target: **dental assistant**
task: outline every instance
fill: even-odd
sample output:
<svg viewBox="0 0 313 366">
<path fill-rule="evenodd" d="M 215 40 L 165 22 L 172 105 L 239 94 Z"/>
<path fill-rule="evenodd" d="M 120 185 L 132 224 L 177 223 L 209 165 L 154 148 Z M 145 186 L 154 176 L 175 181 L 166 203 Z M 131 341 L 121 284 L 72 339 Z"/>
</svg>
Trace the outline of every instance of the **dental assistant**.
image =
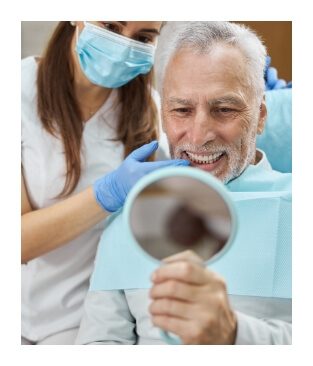
<svg viewBox="0 0 313 366">
<path fill-rule="evenodd" d="M 153 162 L 159 136 L 157 110 L 152 91 L 152 67 L 154 59 L 154 46 L 162 22 L 78 22 L 59 22 L 42 57 L 30 57 L 22 60 L 22 201 L 21 208 L 22 230 L 21 250 L 22 272 L 22 344 L 73 344 L 81 318 L 83 303 L 88 287 L 98 242 L 104 227 L 104 220 L 109 213 L 118 210 L 122 205 L 129 190 L 139 178 L 151 171 L 164 166 L 189 164 L 182 159 Z"/>
</svg>

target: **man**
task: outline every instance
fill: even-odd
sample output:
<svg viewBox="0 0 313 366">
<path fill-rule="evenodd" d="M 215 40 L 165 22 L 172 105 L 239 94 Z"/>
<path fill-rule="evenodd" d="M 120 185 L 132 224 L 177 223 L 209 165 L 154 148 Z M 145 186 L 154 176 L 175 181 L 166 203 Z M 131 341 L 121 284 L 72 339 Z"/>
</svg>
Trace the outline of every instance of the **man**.
<svg viewBox="0 0 313 366">
<path fill-rule="evenodd" d="M 168 23 L 164 28 L 158 46 L 156 65 L 159 92 L 161 96 L 163 127 L 168 139 L 171 155 L 176 158 L 188 159 L 193 166 L 214 175 L 233 191 L 248 184 L 250 190 L 254 190 L 254 182 L 244 177 L 257 177 L 261 174 L 267 174 L 265 189 L 290 190 L 290 176 L 271 171 L 264 153 L 256 149 L 256 135 L 262 133 L 267 113 L 264 97 L 264 85 L 263 72 L 265 64 L 266 50 L 255 34 L 241 26 L 225 22 Z M 150 290 L 144 289 L 109 291 L 95 291 L 92 286 L 86 300 L 85 310 L 77 343 L 93 343 L 142 344 L 163 343 L 155 326 L 178 335 L 184 344 L 291 344 L 291 300 L 244 296 L 230 296 L 227 292 L 227 284 L 221 276 L 201 265 L 201 260 L 191 252 L 184 252 L 169 258 L 152 275 L 153 286 Z M 100 259 L 102 252 L 98 252 L 94 277 L 97 277 L 97 267 L 104 266 Z M 148 293 L 152 300 L 149 306 Z"/>
</svg>

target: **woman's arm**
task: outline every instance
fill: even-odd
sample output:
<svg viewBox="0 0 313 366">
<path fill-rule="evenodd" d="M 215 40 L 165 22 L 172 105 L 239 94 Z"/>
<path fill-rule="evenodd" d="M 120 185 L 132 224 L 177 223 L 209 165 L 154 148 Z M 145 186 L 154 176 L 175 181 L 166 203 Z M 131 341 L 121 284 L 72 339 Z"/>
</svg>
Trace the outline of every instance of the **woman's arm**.
<svg viewBox="0 0 313 366">
<path fill-rule="evenodd" d="M 107 212 L 114 212 L 123 206 L 125 200 L 128 193 L 134 184 L 142 177 L 150 172 L 163 167 L 188 165 L 190 161 L 180 159 L 152 162 L 145 162 L 150 155 L 155 152 L 158 147 L 158 143 L 154 141 L 133 151 L 117 169 L 97 180 L 93 186 L 65 200 L 50 207 L 37 210 L 32 210 L 27 194 L 26 188 L 22 178 L 22 264 L 61 246 L 75 238 L 99 222 L 107 216 Z"/>
<path fill-rule="evenodd" d="M 99 206 L 94 197 L 93 191 L 91 187 L 54 205 L 43 209 L 33 210 L 30 203 L 25 185 L 23 175 L 22 177 L 22 195 L 21 199 L 22 203 L 21 222 L 22 231 L 21 240 L 21 262 L 25 263 L 35 258 L 51 251 L 69 242 L 105 218 L 108 214 Z"/>
</svg>

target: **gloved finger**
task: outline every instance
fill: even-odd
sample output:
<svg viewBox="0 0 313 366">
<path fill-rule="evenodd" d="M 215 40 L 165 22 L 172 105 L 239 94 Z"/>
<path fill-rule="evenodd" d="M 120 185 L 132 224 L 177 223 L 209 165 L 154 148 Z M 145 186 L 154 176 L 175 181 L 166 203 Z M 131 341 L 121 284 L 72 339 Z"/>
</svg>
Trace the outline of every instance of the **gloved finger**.
<svg viewBox="0 0 313 366">
<path fill-rule="evenodd" d="M 140 162 L 142 162 L 144 161 L 157 150 L 158 146 L 158 142 L 157 141 L 153 141 L 149 143 L 148 143 L 133 151 L 127 158 L 128 159 L 130 158 Z"/>
<path fill-rule="evenodd" d="M 268 88 L 271 89 L 274 87 L 278 79 L 278 74 L 277 69 L 273 67 L 269 67 L 267 71 L 266 76 L 267 83 L 266 83 Z"/>
<path fill-rule="evenodd" d="M 145 172 L 148 173 L 160 168 L 174 166 L 187 166 L 191 163 L 187 160 L 181 159 L 172 159 L 174 160 L 169 160 L 152 162 L 148 162 L 144 163 Z"/>
<path fill-rule="evenodd" d="M 271 58 L 268 54 L 266 57 L 265 66 L 265 73 L 266 71 L 270 65 L 271 63 Z"/>
<path fill-rule="evenodd" d="M 285 88 L 287 84 L 285 80 L 281 79 L 278 79 L 273 88 L 274 90 L 279 89 Z"/>
<path fill-rule="evenodd" d="M 288 82 L 286 87 L 288 88 L 292 88 L 292 81 Z"/>
</svg>

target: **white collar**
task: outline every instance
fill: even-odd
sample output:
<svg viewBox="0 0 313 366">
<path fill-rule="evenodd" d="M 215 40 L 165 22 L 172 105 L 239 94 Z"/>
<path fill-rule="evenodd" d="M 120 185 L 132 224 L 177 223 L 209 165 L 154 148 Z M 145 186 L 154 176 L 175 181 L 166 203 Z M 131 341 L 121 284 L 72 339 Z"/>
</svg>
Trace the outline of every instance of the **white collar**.
<svg viewBox="0 0 313 366">
<path fill-rule="evenodd" d="M 263 150 L 259 149 L 256 150 L 262 155 L 260 156 L 262 156 L 260 160 L 255 166 L 260 167 L 267 170 L 273 170 L 269 161 L 267 157 L 265 152 Z"/>
</svg>

